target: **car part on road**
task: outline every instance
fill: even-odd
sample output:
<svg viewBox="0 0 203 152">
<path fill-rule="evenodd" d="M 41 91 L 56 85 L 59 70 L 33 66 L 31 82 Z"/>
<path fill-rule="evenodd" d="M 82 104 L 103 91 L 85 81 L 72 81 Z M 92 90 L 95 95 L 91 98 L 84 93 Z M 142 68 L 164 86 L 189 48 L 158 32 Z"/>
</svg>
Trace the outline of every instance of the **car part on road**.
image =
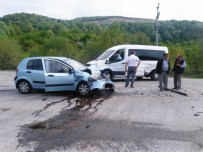
<svg viewBox="0 0 203 152">
<path fill-rule="evenodd" d="M 137 80 L 140 80 L 144 78 L 142 77 L 137 77 L 136 76 Z"/>
<path fill-rule="evenodd" d="M 186 96 L 187 96 L 187 94 L 179 91 L 177 90 L 175 90 L 167 88 L 168 89 L 164 89 L 175 93 L 176 93 Z"/>
</svg>

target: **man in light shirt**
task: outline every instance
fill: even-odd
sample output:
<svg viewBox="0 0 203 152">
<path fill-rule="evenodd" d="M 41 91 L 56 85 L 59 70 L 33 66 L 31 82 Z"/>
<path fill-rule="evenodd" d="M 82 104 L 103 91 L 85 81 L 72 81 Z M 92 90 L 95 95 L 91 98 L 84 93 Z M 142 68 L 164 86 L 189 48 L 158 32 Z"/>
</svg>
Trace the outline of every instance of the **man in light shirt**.
<svg viewBox="0 0 203 152">
<path fill-rule="evenodd" d="M 170 63 L 168 59 L 168 55 L 169 54 L 165 53 L 163 54 L 163 58 L 158 61 L 156 67 L 156 71 L 159 76 L 159 83 L 160 91 L 167 90 L 168 88 L 168 75 L 170 72 Z"/>
<path fill-rule="evenodd" d="M 132 89 L 134 86 L 134 82 L 136 71 L 140 64 L 140 59 L 136 56 L 134 51 L 132 51 L 130 56 L 128 58 L 125 66 L 125 70 L 127 73 L 127 75 L 125 87 L 128 87 L 130 78 L 131 75 L 131 85 L 130 85 Z"/>
</svg>

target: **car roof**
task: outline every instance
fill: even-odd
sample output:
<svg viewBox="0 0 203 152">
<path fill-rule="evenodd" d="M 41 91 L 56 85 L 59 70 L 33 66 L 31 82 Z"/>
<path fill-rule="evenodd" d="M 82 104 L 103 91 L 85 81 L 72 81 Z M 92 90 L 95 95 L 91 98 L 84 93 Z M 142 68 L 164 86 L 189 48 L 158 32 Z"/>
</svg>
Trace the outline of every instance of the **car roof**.
<svg viewBox="0 0 203 152">
<path fill-rule="evenodd" d="M 72 59 L 67 57 L 51 56 L 37 56 L 35 57 L 29 57 L 22 59 L 24 60 L 21 60 L 26 62 L 30 60 L 37 59 L 50 59 L 59 60 L 63 61 L 71 59 L 70 60 Z"/>
<path fill-rule="evenodd" d="M 168 48 L 165 46 L 159 46 L 145 45 L 141 45 L 131 44 L 128 44 L 124 45 L 120 45 L 114 46 L 108 49 L 109 50 L 115 50 L 113 49 L 117 50 L 122 48 L 135 49 L 135 48 L 138 49 L 143 49 L 158 50 L 164 50 L 168 52 Z"/>
<path fill-rule="evenodd" d="M 25 59 L 30 59 L 28 60 L 33 59 L 55 59 L 62 60 L 69 59 L 67 57 L 63 57 L 51 56 L 41 56 L 43 57 L 37 56 L 39 57 L 28 57 Z"/>
</svg>

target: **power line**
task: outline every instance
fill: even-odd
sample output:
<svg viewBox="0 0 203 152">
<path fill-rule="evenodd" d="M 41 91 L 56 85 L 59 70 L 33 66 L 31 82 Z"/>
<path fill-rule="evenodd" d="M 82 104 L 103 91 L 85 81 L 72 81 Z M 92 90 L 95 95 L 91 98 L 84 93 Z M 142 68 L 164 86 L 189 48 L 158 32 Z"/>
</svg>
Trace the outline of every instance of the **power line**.
<svg viewBox="0 0 203 152">
<path fill-rule="evenodd" d="M 195 1 L 187 7 L 177 15 L 176 16 L 174 19 L 178 17 L 184 13 L 188 10 L 199 1 L 201 0 L 197 0 Z"/>
</svg>

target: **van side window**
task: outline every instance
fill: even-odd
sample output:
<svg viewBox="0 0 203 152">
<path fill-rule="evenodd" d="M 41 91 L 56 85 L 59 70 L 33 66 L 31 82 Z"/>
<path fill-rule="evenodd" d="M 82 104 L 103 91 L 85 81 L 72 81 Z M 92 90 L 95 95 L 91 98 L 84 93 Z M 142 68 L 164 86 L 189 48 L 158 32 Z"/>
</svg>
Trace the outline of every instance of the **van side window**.
<svg viewBox="0 0 203 152">
<path fill-rule="evenodd" d="M 41 59 L 32 59 L 34 60 L 30 60 L 27 65 L 27 69 L 30 70 L 38 70 L 43 71 L 42 59 L 41 61 Z"/>
<path fill-rule="evenodd" d="M 117 50 L 110 58 L 110 62 L 113 63 L 121 61 L 124 59 L 124 49 L 119 49 L 121 50 Z"/>
<path fill-rule="evenodd" d="M 128 52 L 129 56 L 131 51 L 135 51 L 136 55 L 141 60 L 152 60 L 156 61 L 160 59 L 161 57 L 162 59 L 162 57 L 165 52 L 166 51 L 155 50 L 151 50 L 137 49 L 129 49 Z"/>
<path fill-rule="evenodd" d="M 45 60 L 45 64 L 46 72 L 49 73 L 68 73 L 70 69 L 69 68 L 69 67 L 65 65 L 60 62 L 52 60 Z"/>
</svg>

